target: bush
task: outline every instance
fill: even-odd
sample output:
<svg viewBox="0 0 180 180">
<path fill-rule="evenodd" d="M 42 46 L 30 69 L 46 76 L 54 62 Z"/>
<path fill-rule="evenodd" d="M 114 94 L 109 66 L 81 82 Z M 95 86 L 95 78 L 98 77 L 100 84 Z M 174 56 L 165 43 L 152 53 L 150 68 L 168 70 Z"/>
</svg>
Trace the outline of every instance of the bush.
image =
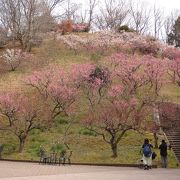
<svg viewBox="0 0 180 180">
<path fill-rule="evenodd" d="M 138 51 L 143 54 L 146 55 L 150 54 L 154 56 L 157 56 L 158 52 L 159 52 L 160 48 L 158 43 L 154 41 L 141 41 L 137 40 L 139 41 L 133 41 L 130 45 L 132 49 L 132 50 L 135 54 L 136 51 Z"/>
<path fill-rule="evenodd" d="M 122 31 L 129 32 L 135 32 L 135 30 L 133 30 L 133 29 L 128 27 L 127 25 L 122 25 L 124 26 L 121 26 L 117 28 L 117 32 L 124 32 Z"/>
<path fill-rule="evenodd" d="M 54 144 L 51 148 L 50 150 L 53 152 L 61 152 L 65 150 L 64 146 L 61 144 Z"/>
<path fill-rule="evenodd" d="M 176 48 L 173 48 L 169 47 L 165 49 L 164 49 L 162 53 L 162 57 L 164 58 L 175 59 L 180 58 L 180 50 Z"/>
<path fill-rule="evenodd" d="M 79 134 L 83 135 L 96 136 L 97 136 L 97 133 L 94 132 L 85 128 L 83 128 L 79 130 Z"/>
<path fill-rule="evenodd" d="M 4 149 L 3 147 L 4 151 L 5 154 L 10 154 L 14 153 L 16 149 L 16 145 L 14 144 L 4 144 Z"/>
<path fill-rule="evenodd" d="M 59 30 L 62 32 L 62 36 L 63 35 L 67 33 L 69 33 L 73 31 L 73 24 L 71 20 L 64 20 L 64 22 L 63 20 L 59 26 Z"/>
<path fill-rule="evenodd" d="M 56 125 L 61 124 L 68 124 L 68 121 L 65 119 L 61 117 L 61 118 L 56 119 L 56 123 L 55 121 Z"/>
</svg>

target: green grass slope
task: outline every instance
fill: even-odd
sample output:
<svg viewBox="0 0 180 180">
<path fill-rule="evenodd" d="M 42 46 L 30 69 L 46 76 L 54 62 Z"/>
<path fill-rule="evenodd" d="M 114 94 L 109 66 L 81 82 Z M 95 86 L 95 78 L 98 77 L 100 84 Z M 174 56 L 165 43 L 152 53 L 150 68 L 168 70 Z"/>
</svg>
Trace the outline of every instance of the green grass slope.
<svg viewBox="0 0 180 180">
<path fill-rule="evenodd" d="M 79 119 L 77 117 L 77 122 L 73 124 L 68 137 L 68 142 L 70 147 L 73 152 L 72 158 L 72 162 L 91 163 L 138 163 L 141 157 L 140 150 L 145 137 L 149 137 L 153 145 L 153 138 L 152 134 L 139 134 L 132 131 L 127 133 L 119 144 L 118 149 L 118 157 L 114 159 L 111 156 L 111 151 L 110 146 L 103 141 L 101 137 L 89 132 L 85 129 L 78 123 Z M 100 54 L 96 53 L 80 52 L 75 52 L 72 50 L 68 49 L 63 45 L 61 41 L 55 40 L 48 38 L 39 48 L 33 48 L 33 52 L 34 60 L 27 62 L 23 62 L 20 66 L 15 72 L 3 71 L 0 74 L 0 90 L 3 91 L 14 89 L 18 90 L 23 91 L 27 89 L 23 82 L 23 78 L 34 70 L 40 69 L 52 63 L 56 63 L 60 65 L 63 69 L 68 69 L 72 64 L 86 62 L 93 62 L 97 63 L 103 59 L 105 55 Z M 12 159 L 35 160 L 39 160 L 38 154 L 41 146 L 43 146 L 49 152 L 51 152 L 53 146 L 58 143 L 62 145 L 63 134 L 66 124 L 61 122 L 57 119 L 53 128 L 48 131 L 43 132 L 38 130 L 34 130 L 30 135 L 27 140 L 24 151 L 21 153 L 17 153 L 18 145 L 18 141 L 13 135 L 8 132 L 0 131 L 0 143 L 4 145 L 3 158 Z M 179 89 L 173 86 L 168 86 L 162 90 L 162 94 L 167 96 L 171 98 L 175 102 L 180 100 L 180 87 Z M 169 150 L 169 167 L 176 167 L 176 161 L 173 152 Z M 158 156 L 154 163 L 160 165 L 160 160 L 159 151 L 160 150 L 156 149 Z M 2 53 L 1 49 L 0 56 Z M 2 70 L 2 64 L 1 67 Z"/>
</svg>

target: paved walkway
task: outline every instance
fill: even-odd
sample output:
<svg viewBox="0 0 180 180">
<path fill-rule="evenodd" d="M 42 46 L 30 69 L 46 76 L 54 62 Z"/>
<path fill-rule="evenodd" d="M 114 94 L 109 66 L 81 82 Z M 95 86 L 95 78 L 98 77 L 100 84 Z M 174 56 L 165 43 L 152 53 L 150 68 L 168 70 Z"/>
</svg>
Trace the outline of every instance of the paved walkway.
<svg viewBox="0 0 180 180">
<path fill-rule="evenodd" d="M 31 163 L 26 163 L 6 162 L 0 161 L 0 180 L 62 180 L 117 180 L 143 180 L 141 179 L 148 180 L 180 180 L 180 169 L 152 169 L 148 171 L 145 171 L 141 169 L 135 168 L 110 167 L 88 166 L 68 166 L 70 165 L 60 166 L 42 165 Z"/>
</svg>

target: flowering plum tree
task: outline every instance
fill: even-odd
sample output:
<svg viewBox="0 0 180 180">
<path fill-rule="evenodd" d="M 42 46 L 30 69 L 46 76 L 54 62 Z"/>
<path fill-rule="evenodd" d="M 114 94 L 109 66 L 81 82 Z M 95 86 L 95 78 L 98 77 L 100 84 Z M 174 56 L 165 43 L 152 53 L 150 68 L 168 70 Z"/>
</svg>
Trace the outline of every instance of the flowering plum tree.
<svg viewBox="0 0 180 180">
<path fill-rule="evenodd" d="M 29 55 L 26 53 L 21 51 L 23 50 L 19 49 L 6 49 L 6 50 L 3 55 L 2 57 L 5 62 L 10 68 L 11 71 L 15 71 L 16 69 L 26 57 L 27 59 Z"/>
<path fill-rule="evenodd" d="M 69 149 L 68 140 L 69 132 L 71 128 L 73 120 L 74 107 L 73 104 L 75 103 L 76 97 L 78 93 L 78 89 L 74 86 L 74 83 L 68 74 L 69 73 L 65 73 L 62 69 L 55 65 L 52 65 L 47 68 L 35 72 L 31 75 L 25 79 L 25 83 L 30 86 L 35 88 L 40 96 L 39 98 L 44 102 L 48 108 L 49 112 L 50 110 L 51 118 L 52 122 L 54 122 L 55 118 L 61 115 L 62 116 L 66 116 L 68 120 L 68 122 L 67 126 L 64 130 L 63 136 L 63 142 L 65 146 Z"/>
<path fill-rule="evenodd" d="M 180 87 L 180 58 L 179 58 L 169 61 L 169 73 L 168 73 L 172 81 Z"/>
<path fill-rule="evenodd" d="M 180 50 L 178 48 L 166 47 L 164 49 L 163 47 L 162 56 L 163 58 L 167 58 L 171 60 L 175 59 L 180 58 Z"/>
<path fill-rule="evenodd" d="M 110 103 L 106 103 L 105 105 L 102 105 L 98 108 L 97 109 L 96 113 L 90 114 L 88 118 L 84 121 L 85 124 L 88 129 L 97 133 L 97 134 L 102 136 L 104 141 L 110 145 L 112 152 L 112 157 L 115 158 L 117 157 L 117 148 L 118 144 L 126 132 L 130 130 L 138 130 L 141 124 L 141 120 L 143 122 L 145 113 L 143 108 L 144 104 L 140 105 L 138 101 L 134 98 L 130 98 L 126 99 L 121 99 L 115 100 Z"/>
<path fill-rule="evenodd" d="M 73 67 L 71 72 L 73 76 L 74 81 L 76 88 L 81 89 L 83 93 L 89 102 L 89 104 L 91 108 L 92 111 L 96 105 L 99 104 L 104 95 L 105 95 L 107 87 L 109 86 L 111 82 L 109 69 L 104 67 L 99 67 L 93 64 L 87 63 L 86 64 L 76 65 Z"/>
<path fill-rule="evenodd" d="M 68 115 L 68 111 L 73 103 L 75 102 L 76 93 L 76 88 L 74 88 L 71 80 L 68 75 L 63 70 L 58 67 L 54 65 L 37 72 L 34 72 L 33 74 L 26 78 L 25 83 L 35 88 L 39 93 L 43 99 L 49 106 L 52 115 L 52 119 L 54 119 L 59 115 L 61 114 Z"/>
<path fill-rule="evenodd" d="M 19 152 L 22 152 L 24 147 L 25 142 L 30 132 L 34 129 L 38 129 L 45 128 L 49 123 L 50 117 L 47 109 L 45 112 L 42 105 L 43 104 L 37 103 L 37 97 L 32 98 L 34 97 L 29 98 L 29 97 L 24 95 L 20 95 L 14 92 L 8 92 L 0 95 L 0 104 L 1 124 L 1 129 L 10 131 L 12 133 L 19 139 Z"/>
<path fill-rule="evenodd" d="M 144 67 L 144 69 L 146 73 L 147 77 L 149 81 L 149 85 L 151 90 L 158 96 L 160 91 L 164 84 L 166 84 L 167 80 L 166 76 L 164 75 L 167 73 L 168 67 L 168 60 L 166 59 L 161 59 L 155 58 L 152 56 L 148 55 L 143 57 Z"/>
<path fill-rule="evenodd" d="M 156 62 L 156 59 L 150 56 L 139 59 L 134 56 L 130 57 L 126 57 L 122 54 L 114 54 L 109 60 L 109 79 L 111 83 L 105 86 L 105 90 L 103 96 L 101 100 L 94 110 L 89 113 L 89 117 L 84 121 L 86 127 L 95 132 L 103 137 L 104 141 L 111 145 L 112 153 L 112 157 L 117 157 L 117 147 L 124 134 L 129 130 L 139 130 L 146 124 L 146 119 L 149 115 L 149 107 L 153 106 L 159 96 L 159 92 L 164 83 L 164 76 L 166 71 L 163 65 L 164 61 Z M 91 81 L 86 81 L 86 92 L 91 91 L 90 85 Z M 90 79 L 90 73 L 86 73 L 86 79 Z M 94 99 L 100 95 L 98 94 L 94 94 Z M 103 84 L 101 82 L 99 85 Z"/>
</svg>

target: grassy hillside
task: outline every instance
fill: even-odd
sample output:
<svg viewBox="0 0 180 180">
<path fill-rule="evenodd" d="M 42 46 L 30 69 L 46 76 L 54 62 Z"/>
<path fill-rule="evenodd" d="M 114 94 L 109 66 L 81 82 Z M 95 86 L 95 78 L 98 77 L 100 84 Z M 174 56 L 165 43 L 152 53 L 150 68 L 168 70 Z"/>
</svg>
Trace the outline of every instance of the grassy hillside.
<svg viewBox="0 0 180 180">
<path fill-rule="evenodd" d="M 32 71 L 41 69 L 53 63 L 59 64 L 65 70 L 70 68 L 72 64 L 88 62 L 98 63 L 102 61 L 113 52 L 120 51 L 114 48 L 110 49 L 104 53 L 83 51 L 75 51 L 66 47 L 61 40 L 54 40 L 53 37 L 49 36 L 40 47 L 33 48 L 32 53 L 32 58 L 21 63 L 17 70 L 13 72 L 8 71 L 7 67 L 3 65 L 3 62 L 0 63 L 0 90 L 5 91 L 15 89 L 18 91 L 27 91 L 28 87 L 24 83 L 23 78 L 32 72 Z M 118 147 L 118 156 L 115 160 L 111 158 L 111 148 L 103 141 L 101 137 L 86 130 L 78 123 L 82 112 L 77 118 L 75 123 L 72 126 L 68 138 L 68 142 L 73 152 L 72 162 L 117 163 L 137 163 L 142 156 L 139 152 L 144 139 L 146 137 L 150 138 L 152 145 L 153 143 L 153 138 L 152 134 L 141 134 L 131 131 L 124 136 Z M 18 140 L 11 133 L 0 131 L 0 143 L 4 144 L 3 158 L 19 159 L 38 160 L 38 153 L 41 146 L 45 147 L 50 152 L 53 145 L 57 143 L 61 144 L 63 136 L 64 128 L 68 125 L 60 119 L 56 119 L 54 126 L 50 130 L 42 132 L 38 130 L 33 130 L 27 140 L 23 153 L 17 153 Z M 169 85 L 163 89 L 161 93 L 173 101 L 176 102 L 180 100 L 180 88 L 178 88 L 173 85 Z M 176 163 L 173 152 L 169 151 L 169 163 L 170 167 L 176 167 Z M 154 163 L 160 164 L 160 159 L 158 150 L 156 149 L 158 156 Z M 141 54 L 137 52 L 137 56 L 141 56 Z M 1 50 L 0 55 L 4 52 Z"/>
<path fill-rule="evenodd" d="M 153 139 L 152 135 L 147 133 L 143 135 L 133 132 L 133 131 L 126 134 L 120 143 L 118 147 L 118 157 L 114 159 L 110 157 L 111 153 L 110 147 L 103 141 L 101 137 L 93 135 L 85 130 L 76 123 L 71 130 L 71 134 L 68 138 L 69 145 L 73 152 L 72 158 L 72 162 L 91 163 L 125 163 L 123 164 L 134 163 L 132 164 L 138 163 L 141 157 L 140 151 L 144 137 L 148 137 L 151 141 L 153 145 Z M 49 152 L 52 152 L 51 147 L 56 143 L 61 143 L 64 125 L 60 124 L 58 126 L 53 128 L 47 132 L 34 131 L 29 137 L 25 146 L 25 150 L 21 153 L 17 153 L 17 139 L 14 138 L 13 135 L 4 133 L 1 132 L 1 143 L 5 144 L 3 157 L 5 158 L 16 159 L 39 160 L 38 153 L 41 146 L 45 147 Z M 169 151 L 169 167 L 176 167 L 176 162 L 172 151 Z M 155 149 L 158 156 L 154 163 L 160 165 L 160 161 L 159 150 Z"/>
</svg>

